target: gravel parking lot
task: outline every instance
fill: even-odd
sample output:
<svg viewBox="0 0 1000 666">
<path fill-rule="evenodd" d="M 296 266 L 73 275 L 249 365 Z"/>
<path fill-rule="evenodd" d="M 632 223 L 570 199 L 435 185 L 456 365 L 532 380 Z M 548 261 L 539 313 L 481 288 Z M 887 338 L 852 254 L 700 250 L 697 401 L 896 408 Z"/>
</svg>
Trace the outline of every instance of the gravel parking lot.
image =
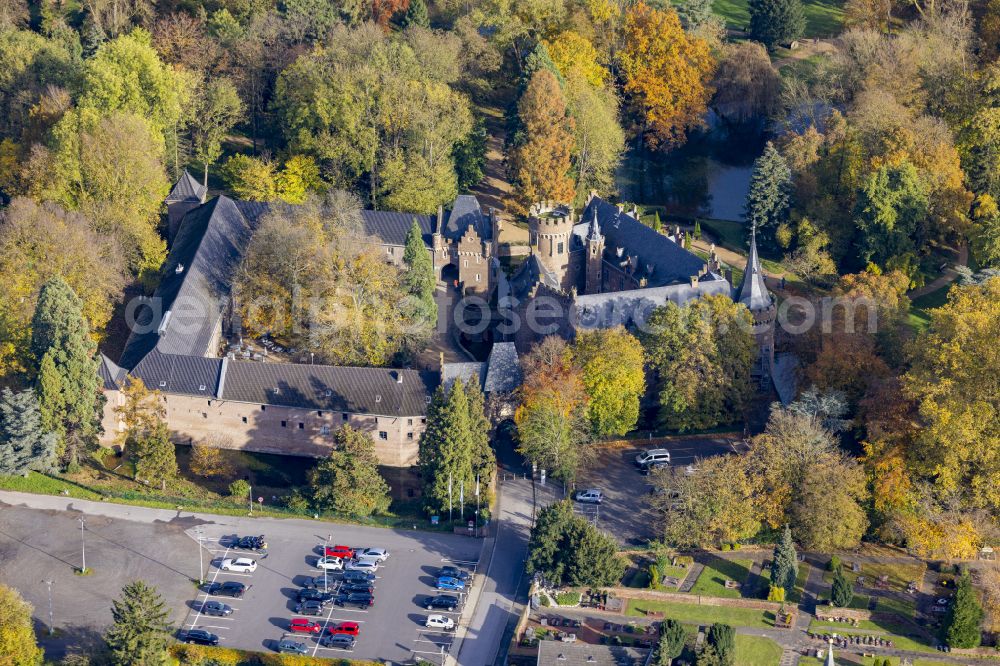
<svg viewBox="0 0 1000 666">
<path fill-rule="evenodd" d="M 86 559 L 92 575 L 78 577 L 73 570 L 80 566 L 81 531 L 77 511 L 47 511 L 0 504 L 0 581 L 17 588 L 34 606 L 39 636 L 49 658 L 58 659 L 68 651 L 97 643 L 111 621 L 110 606 L 124 584 L 140 578 L 157 587 L 171 612 L 171 620 L 177 628 L 203 627 L 220 636 L 221 646 L 270 651 L 287 630 L 294 611 L 296 593 L 306 577 L 323 573 L 314 567 L 322 542 L 360 547 L 386 547 L 392 555 L 377 573 L 374 605 L 366 610 L 331 606 L 319 620 L 326 625 L 348 620 L 360 624 L 360 634 L 350 657 L 357 659 L 377 659 L 395 664 L 409 663 L 416 655 L 435 661 L 442 649 L 457 655 L 452 632 L 428 631 L 423 625 L 429 613 L 419 603 L 434 593 L 435 574 L 442 565 L 453 564 L 473 573 L 483 543 L 479 540 L 445 533 L 393 530 L 299 520 L 239 519 L 235 529 L 190 517 L 166 522 L 145 522 L 86 515 Z M 198 613 L 207 596 L 198 586 L 199 532 L 203 538 L 202 561 L 205 581 L 239 580 L 249 587 L 243 599 L 217 598 L 236 609 L 229 618 L 211 617 Z M 269 545 L 267 557 L 260 557 L 254 574 L 222 572 L 214 564 L 235 553 L 224 546 L 238 532 L 240 536 L 264 533 Z M 317 656 L 338 657 L 338 651 L 319 647 L 314 637 L 297 635 Z M 48 596 L 46 580 L 52 581 L 54 636 L 48 637 Z"/>
<path fill-rule="evenodd" d="M 716 438 L 689 438 L 673 440 L 667 443 L 648 447 L 599 449 L 595 463 L 580 475 L 577 485 L 578 489 L 595 488 L 600 489 L 605 497 L 600 505 L 574 503 L 577 512 L 617 538 L 623 545 L 640 545 L 656 537 L 656 517 L 649 506 L 647 496 L 652 487 L 649 477 L 642 474 L 634 464 L 635 455 L 648 448 L 665 448 L 671 451 L 671 465 L 681 467 L 694 463 L 697 459 L 734 452 L 736 444 L 729 438 L 720 437 Z"/>
<path fill-rule="evenodd" d="M 443 613 L 459 621 L 463 608 L 453 613 L 423 610 L 421 603 L 427 596 L 436 594 L 434 587 L 438 568 L 450 563 L 474 574 L 481 542 L 460 536 L 424 533 L 400 533 L 387 530 L 336 525 L 328 535 L 314 529 L 265 535 L 268 545 L 266 556 L 228 548 L 236 534 L 206 526 L 202 528 L 207 582 L 240 581 L 248 587 L 244 598 L 213 597 L 203 592 L 186 602 L 187 612 L 182 628 L 203 628 L 220 636 L 220 645 L 257 650 L 273 650 L 280 639 L 287 636 L 306 645 L 312 655 L 333 657 L 348 651 L 319 645 L 318 635 L 288 633 L 290 619 L 303 616 L 295 614 L 296 596 L 308 578 L 324 574 L 315 564 L 325 542 L 357 548 L 386 546 L 392 554 L 376 573 L 374 605 L 366 610 L 329 605 L 321 616 L 308 618 L 323 626 L 323 631 L 341 622 L 357 622 L 361 628 L 351 658 L 376 659 L 402 663 L 418 655 L 430 659 L 444 651 L 451 652 L 454 632 L 433 631 L 423 627 L 428 614 Z M 250 557 L 259 562 L 255 573 L 237 573 L 218 569 L 223 558 Z M 233 606 L 233 615 L 224 618 L 200 614 L 201 604 L 211 597 Z M 327 572 L 332 588 L 338 588 L 343 574 Z M 187 531 L 192 540 L 198 539 L 198 528 Z"/>
</svg>

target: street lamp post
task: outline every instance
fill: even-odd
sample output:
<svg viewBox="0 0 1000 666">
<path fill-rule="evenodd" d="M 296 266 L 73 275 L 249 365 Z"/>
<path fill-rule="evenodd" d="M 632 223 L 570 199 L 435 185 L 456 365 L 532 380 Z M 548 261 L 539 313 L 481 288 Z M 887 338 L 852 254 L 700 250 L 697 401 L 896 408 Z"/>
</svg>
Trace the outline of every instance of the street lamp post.
<svg viewBox="0 0 1000 666">
<path fill-rule="evenodd" d="M 323 555 L 324 565 L 323 569 L 324 577 L 324 594 L 328 592 L 328 569 L 325 564 L 325 560 L 327 556 L 327 549 L 331 540 L 332 540 L 332 535 L 328 535 L 326 539 L 325 544 Z"/>
<path fill-rule="evenodd" d="M 199 585 L 203 585 L 204 583 L 203 551 L 202 545 L 204 536 L 202 530 L 196 530 L 195 532 L 197 540 L 199 556 Z"/>
<path fill-rule="evenodd" d="M 85 529 L 85 519 L 82 517 L 78 518 L 80 524 L 81 530 L 81 553 L 82 565 L 80 573 L 85 574 L 87 570 L 86 564 L 85 553 L 85 537 L 84 533 Z"/>
<path fill-rule="evenodd" d="M 52 594 L 52 587 L 53 581 L 49 580 L 43 580 L 42 582 L 47 585 L 48 591 L 48 603 L 49 623 L 48 632 L 50 636 L 54 634 L 53 617 Z"/>
</svg>

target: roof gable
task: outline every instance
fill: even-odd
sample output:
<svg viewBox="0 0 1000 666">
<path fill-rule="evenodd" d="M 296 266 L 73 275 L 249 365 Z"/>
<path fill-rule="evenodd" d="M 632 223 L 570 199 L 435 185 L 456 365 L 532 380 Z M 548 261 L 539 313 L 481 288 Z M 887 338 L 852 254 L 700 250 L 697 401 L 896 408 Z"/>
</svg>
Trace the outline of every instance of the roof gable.
<svg viewBox="0 0 1000 666">
<path fill-rule="evenodd" d="M 474 195 L 458 195 L 455 200 L 452 209 L 448 212 L 442 233 L 444 237 L 450 240 L 457 240 L 464 236 L 468 228 L 473 228 L 482 240 L 487 241 L 491 239 L 492 231 L 477 199 Z"/>
<path fill-rule="evenodd" d="M 165 200 L 167 204 L 183 202 L 193 202 L 202 203 L 207 193 L 207 189 L 203 184 L 199 182 L 185 169 L 181 177 L 174 185 Z"/>
<path fill-rule="evenodd" d="M 434 223 L 434 219 L 428 215 L 387 211 L 362 210 L 361 215 L 365 235 L 377 237 L 385 244 L 391 245 L 404 246 L 410 229 L 415 220 L 420 228 L 425 245 L 431 248 Z"/>
<path fill-rule="evenodd" d="M 758 254 L 755 237 L 755 229 L 752 229 L 749 255 L 742 281 L 737 291 L 735 300 L 743 304 L 751 311 L 763 310 L 771 306 L 772 300 L 766 286 Z"/>
</svg>

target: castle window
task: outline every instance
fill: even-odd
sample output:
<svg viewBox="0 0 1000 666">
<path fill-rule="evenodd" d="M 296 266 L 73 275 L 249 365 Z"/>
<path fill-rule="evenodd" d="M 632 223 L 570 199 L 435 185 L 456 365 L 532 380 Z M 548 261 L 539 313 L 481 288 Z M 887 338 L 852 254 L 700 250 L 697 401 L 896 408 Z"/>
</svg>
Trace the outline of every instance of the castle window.
<svg viewBox="0 0 1000 666">
<path fill-rule="evenodd" d="M 261 411 L 266 411 L 266 405 L 261 405 Z"/>
<path fill-rule="evenodd" d="M 323 436 L 329 436 L 330 434 L 330 426 L 328 425 L 323 425 L 320 429 L 320 434 Z"/>
<path fill-rule="evenodd" d="M 208 414 L 203 412 L 202 415 L 204 419 L 206 419 L 208 418 Z"/>
<path fill-rule="evenodd" d="M 283 420 L 281 422 L 281 427 L 287 427 L 287 421 Z"/>
<path fill-rule="evenodd" d="M 303 430 L 304 428 L 304 423 L 300 422 L 298 424 L 298 429 Z"/>
<path fill-rule="evenodd" d="M 409 440 L 413 440 L 414 438 L 414 433 L 410 432 L 408 432 L 407 435 L 407 439 Z"/>
<path fill-rule="evenodd" d="M 388 433 L 385 431 L 379 431 L 378 435 L 380 440 L 387 440 L 388 438 Z"/>
<path fill-rule="evenodd" d="M 478 283 L 481 279 L 481 277 L 479 273 L 477 273 L 475 278 Z"/>
<path fill-rule="evenodd" d="M 468 267 L 468 260 L 466 259 L 467 260 L 463 260 L 463 267 Z"/>
<path fill-rule="evenodd" d="M 557 245 L 557 253 L 559 254 L 563 254 L 564 252 L 564 243 L 560 241 Z"/>
<path fill-rule="evenodd" d="M 349 417 L 348 413 L 343 413 L 342 416 L 342 420 L 344 421 L 348 421 Z"/>
<path fill-rule="evenodd" d="M 408 418 L 407 420 L 407 424 L 408 426 L 412 426 L 413 424 L 413 420 L 412 418 Z"/>
<path fill-rule="evenodd" d="M 242 422 L 243 424 L 247 424 L 248 422 L 248 418 L 244 416 L 245 417 L 241 417 Z"/>
</svg>

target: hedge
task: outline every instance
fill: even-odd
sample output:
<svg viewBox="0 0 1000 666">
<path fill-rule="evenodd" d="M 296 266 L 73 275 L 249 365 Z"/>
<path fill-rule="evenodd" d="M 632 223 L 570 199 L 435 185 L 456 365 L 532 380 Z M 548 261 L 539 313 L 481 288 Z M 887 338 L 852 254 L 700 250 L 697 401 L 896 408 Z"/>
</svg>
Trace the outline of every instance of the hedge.
<svg viewBox="0 0 1000 666">
<path fill-rule="evenodd" d="M 331 666 L 384 666 L 378 662 L 343 659 L 327 659 L 297 655 L 261 653 L 227 648 L 180 644 L 171 647 L 171 654 L 181 664 L 185 666 Z"/>
</svg>

